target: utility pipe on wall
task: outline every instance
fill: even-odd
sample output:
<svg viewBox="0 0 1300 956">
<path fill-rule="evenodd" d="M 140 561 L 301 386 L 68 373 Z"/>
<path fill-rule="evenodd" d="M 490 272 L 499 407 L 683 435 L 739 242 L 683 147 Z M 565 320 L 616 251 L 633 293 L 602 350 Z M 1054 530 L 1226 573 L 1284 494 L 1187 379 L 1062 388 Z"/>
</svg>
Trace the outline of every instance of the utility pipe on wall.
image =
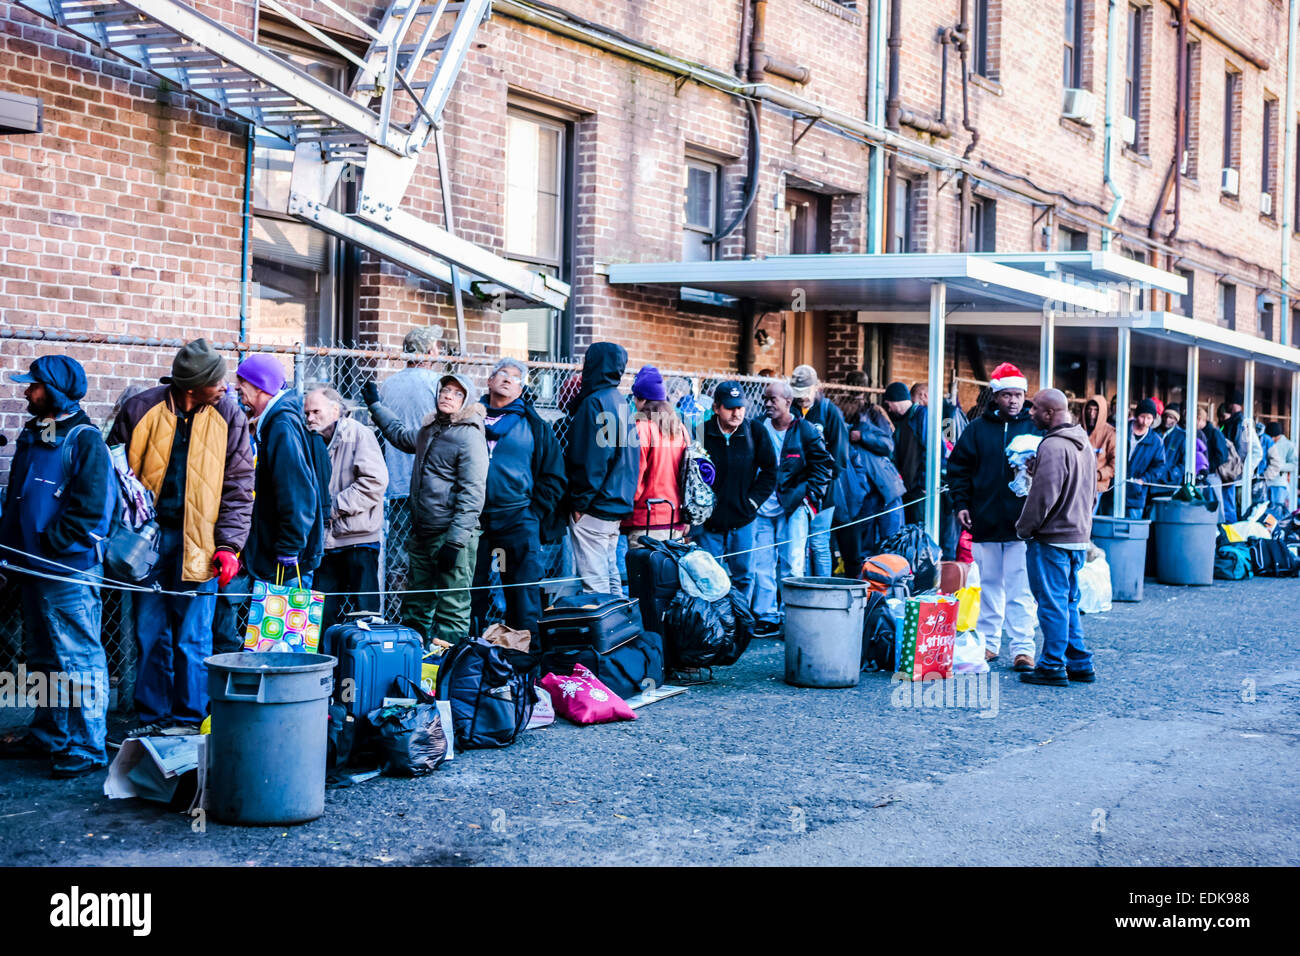
<svg viewBox="0 0 1300 956">
<path fill-rule="evenodd" d="M 884 18 L 885 0 L 872 0 L 869 28 L 869 81 L 867 103 L 867 123 L 876 127 L 883 126 L 886 83 L 885 23 Z M 883 220 L 884 176 L 888 157 L 882 145 L 876 145 L 871 149 L 869 176 L 867 252 L 874 253 L 885 251 L 882 232 Z"/>
<path fill-rule="evenodd" d="M 890 16 L 888 40 L 888 93 L 885 122 L 886 128 L 895 133 L 899 132 L 899 117 L 901 109 L 901 58 L 902 0 L 890 0 Z M 888 162 L 887 180 L 884 199 L 884 248 L 888 251 L 895 229 L 894 197 L 897 189 L 897 156 L 890 156 Z"/>
<path fill-rule="evenodd" d="M 1279 324 L 1282 344 L 1289 344 L 1294 336 L 1291 326 L 1289 269 L 1295 204 L 1296 128 L 1294 97 L 1297 40 L 1300 33 L 1300 0 L 1290 0 L 1289 11 L 1285 105 L 1284 112 L 1284 167 L 1281 196 L 1281 295 Z M 1291 501 L 1295 502 L 1294 490 Z"/>
<path fill-rule="evenodd" d="M 1104 137 L 1104 182 L 1114 198 L 1107 217 L 1107 228 L 1102 231 L 1101 248 L 1106 251 L 1111 248 L 1115 224 L 1118 220 L 1124 204 L 1124 197 L 1113 178 L 1116 131 L 1115 125 L 1117 48 L 1120 29 L 1120 8 L 1117 0 L 1109 0 L 1107 24 L 1105 82 L 1106 86 Z M 1122 497 L 1117 488 L 1116 500 Z"/>
</svg>

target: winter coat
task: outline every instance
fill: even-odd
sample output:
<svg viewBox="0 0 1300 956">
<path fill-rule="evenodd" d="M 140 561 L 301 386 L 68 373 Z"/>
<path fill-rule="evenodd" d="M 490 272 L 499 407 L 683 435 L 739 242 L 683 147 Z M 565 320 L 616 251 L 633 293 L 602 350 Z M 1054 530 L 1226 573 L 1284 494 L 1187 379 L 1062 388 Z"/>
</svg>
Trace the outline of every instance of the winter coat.
<svg viewBox="0 0 1300 956">
<path fill-rule="evenodd" d="M 1166 470 L 1163 441 L 1152 428 L 1139 440 L 1130 434 L 1129 463 L 1129 477 L 1126 493 L 1126 515 L 1130 518 L 1142 518 L 1151 482 L 1163 483 Z"/>
<path fill-rule="evenodd" d="M 1219 429 L 1212 426 L 1208 426 L 1199 430 L 1198 434 L 1206 446 L 1208 470 L 1213 473 L 1217 473 L 1218 469 L 1229 459 L 1230 453 L 1227 439 Z"/>
<path fill-rule="evenodd" d="M 679 520 L 683 501 L 680 480 L 683 459 L 688 445 L 686 437 L 664 434 L 655 422 L 642 418 L 635 422 L 639 447 L 639 460 L 638 479 L 632 514 L 623 520 L 622 529 L 624 533 L 647 529 L 658 530 L 669 529 L 684 530 L 687 526 Z M 657 499 L 668 502 L 650 505 L 649 502 Z"/>
<path fill-rule="evenodd" d="M 83 571 L 99 563 L 97 543 L 109 531 L 110 515 L 109 483 L 116 481 L 108 452 L 98 429 L 85 429 L 77 436 L 72 450 L 71 475 L 63 471 L 63 442 L 72 429 L 91 421 L 81 408 L 55 422 L 55 442 L 46 441 L 46 420 L 29 419 L 17 439 L 0 517 L 0 544 Z M 66 574 L 67 568 L 25 559 L 11 552 L 0 552 L 0 558 L 19 566 L 29 566 L 48 573 Z M 37 515 L 36 497 L 53 506 L 47 515 Z M 52 497 L 57 483 L 66 482 L 62 496 Z"/>
<path fill-rule="evenodd" d="M 383 381 L 380 387 L 380 400 L 406 427 L 417 431 L 429 415 L 435 413 L 441 373 L 428 368 L 411 366 L 403 369 Z M 384 448 L 385 460 L 389 474 L 388 497 L 403 497 L 408 496 L 413 466 L 413 457 L 390 445 Z"/>
<path fill-rule="evenodd" d="M 182 535 L 182 581 L 200 583 L 213 578 L 212 559 L 217 548 L 239 553 L 249 537 L 253 510 L 254 463 L 248 420 L 237 400 L 227 393 L 216 406 L 205 406 L 193 411 L 184 467 Z M 125 445 L 128 464 L 141 483 L 157 498 L 161 496 L 180 420 L 171 387 L 163 385 L 140 392 L 124 402 L 107 439 L 109 445 Z"/>
<path fill-rule="evenodd" d="M 975 542 L 1004 542 L 1017 540 L 1015 524 L 1025 502 L 1009 488 L 1016 474 L 1007 461 L 1006 448 L 1016 436 L 1038 434 L 1027 410 L 1023 410 L 1013 419 L 1006 419 L 996 405 L 990 403 L 981 417 L 970 423 L 958 440 L 949 459 L 947 477 L 954 513 L 963 510 L 970 511 L 972 537 Z"/>
<path fill-rule="evenodd" d="M 331 468 L 329 488 L 331 507 L 326 530 L 325 550 L 361 544 L 377 543 L 380 539 L 384 518 L 384 499 L 388 481 L 388 470 L 377 439 L 372 431 L 353 418 L 340 418 L 327 445 Z"/>
<path fill-rule="evenodd" d="M 530 461 L 526 466 L 531 487 L 529 497 L 531 514 L 538 520 L 540 541 L 545 544 L 560 540 L 565 532 L 567 520 L 560 505 L 565 493 L 566 483 L 562 450 L 553 429 L 537 412 L 530 395 L 526 392 L 520 399 L 524 406 L 523 424 L 528 429 L 531 449 Z M 489 446 L 489 482 L 492 477 L 492 469 L 502 467 L 505 461 L 496 456 L 501 447 L 499 442 L 496 449 Z M 489 400 L 486 395 L 479 400 L 485 407 L 485 416 L 490 416 L 493 410 L 486 407 Z M 485 500 L 485 522 L 492 520 Z"/>
<path fill-rule="evenodd" d="M 251 528 L 242 558 L 251 575 L 258 580 L 275 581 L 279 556 L 297 556 L 299 573 L 308 573 L 318 568 L 323 554 L 326 516 L 329 505 L 330 466 L 328 452 L 320 435 L 307 430 L 301 399 L 295 391 L 284 391 L 256 422 L 257 451 Z M 286 580 L 293 578 L 292 570 L 286 572 Z"/>
<path fill-rule="evenodd" d="M 920 414 L 920 408 L 914 405 L 904 416 L 889 415 L 894 426 L 894 462 L 905 486 L 905 501 L 910 502 L 904 514 L 908 522 L 914 523 L 921 520 L 924 508 L 923 499 L 926 493 L 925 484 L 925 462 L 924 449 L 915 429 L 913 419 Z"/>
<path fill-rule="evenodd" d="M 640 453 L 626 403 L 617 390 L 627 363 L 626 349 L 614 343 L 597 341 L 587 350 L 584 360 L 581 389 L 572 406 L 565 457 L 569 479 L 568 510 L 572 513 L 589 514 L 606 521 L 620 521 L 632 512 L 639 478 Z"/>
<path fill-rule="evenodd" d="M 713 488 L 716 500 L 714 510 L 705 523 L 706 530 L 722 533 L 744 527 L 755 519 L 758 509 L 776 487 L 777 458 L 772 443 L 764 431 L 761 420 L 746 418 L 729 437 L 724 435 L 714 416 L 704 423 L 703 444 L 716 470 Z"/>
<path fill-rule="evenodd" d="M 796 415 L 785 433 L 778 458 L 776 494 L 783 511 L 787 516 L 792 515 L 805 500 L 815 512 L 822 508 L 830 493 L 834 463 L 821 435 L 814 425 Z M 765 429 L 763 437 L 770 442 Z"/>
<path fill-rule="evenodd" d="M 1165 484 L 1173 486 L 1181 486 L 1184 480 L 1185 472 L 1184 458 L 1185 452 L 1186 430 L 1180 425 L 1176 425 L 1161 435 L 1164 452 L 1165 466 L 1164 474 L 1160 481 Z M 1166 495 L 1172 494 L 1172 489 L 1162 489 L 1161 494 Z"/>
<path fill-rule="evenodd" d="M 1223 427 L 1223 433 L 1229 441 L 1233 443 L 1243 461 L 1243 466 L 1247 459 L 1248 450 L 1250 455 L 1250 463 L 1252 467 L 1258 466 L 1264 456 L 1261 443 L 1252 422 L 1244 418 L 1243 412 L 1237 412 L 1230 417 Z"/>
<path fill-rule="evenodd" d="M 855 444 L 864 456 L 864 471 L 867 482 L 867 495 L 876 494 L 887 506 L 896 504 L 902 497 L 906 490 L 904 482 L 892 458 L 895 447 L 894 434 L 865 420 L 857 426 L 861 436 Z"/>
<path fill-rule="evenodd" d="M 1083 417 L 1086 422 L 1087 405 L 1096 405 L 1098 410 L 1096 421 L 1088 436 L 1092 448 L 1096 450 L 1097 488 L 1099 493 L 1109 490 L 1115 476 L 1116 435 L 1115 428 L 1107 421 L 1108 405 L 1106 398 L 1102 395 L 1094 395 L 1088 400 Z"/>
<path fill-rule="evenodd" d="M 1289 475 L 1296 471 L 1297 461 L 1296 447 L 1287 436 L 1280 436 L 1274 439 L 1273 444 L 1268 453 L 1267 468 L 1264 476 L 1268 485 L 1274 487 L 1289 487 Z"/>
<path fill-rule="evenodd" d="M 1096 482 L 1095 454 L 1088 435 L 1079 424 L 1055 426 L 1046 433 L 1029 468 L 1032 479 L 1030 490 L 1015 526 L 1018 537 L 1026 539 L 1031 538 L 1047 544 L 1080 544 L 1090 541 Z"/>
<path fill-rule="evenodd" d="M 458 375 L 452 377 L 465 389 L 467 400 L 454 415 L 447 417 L 436 410 L 428 415 L 419 430 L 407 427 L 382 403 L 371 406 L 372 417 L 386 440 L 399 450 L 414 454 L 409 497 L 414 531 L 420 537 L 435 537 L 446 533 L 446 543 L 463 546 L 478 527 L 484 503 L 489 461 L 483 426 L 484 405 L 469 399 L 470 387 L 468 380 Z"/>
<path fill-rule="evenodd" d="M 831 497 L 823 506 L 836 508 L 834 519 L 835 525 L 850 520 L 854 510 L 849 504 L 853 501 L 860 502 L 865 493 L 857 484 L 857 477 L 848 467 L 850 446 L 848 436 L 848 428 L 842 413 L 829 399 L 819 395 L 807 410 L 802 412 L 803 418 L 813 424 L 821 434 L 827 449 L 831 453 L 834 464 L 832 479 Z M 801 412 L 797 406 L 793 411 Z"/>
</svg>

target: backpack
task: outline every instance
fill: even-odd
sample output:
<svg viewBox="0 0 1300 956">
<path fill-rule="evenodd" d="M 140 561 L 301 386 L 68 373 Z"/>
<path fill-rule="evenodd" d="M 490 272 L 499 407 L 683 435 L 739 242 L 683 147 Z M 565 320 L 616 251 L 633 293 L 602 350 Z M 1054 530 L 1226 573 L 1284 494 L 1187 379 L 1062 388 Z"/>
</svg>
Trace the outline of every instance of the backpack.
<svg viewBox="0 0 1300 956">
<path fill-rule="evenodd" d="M 898 628 L 898 619 L 883 593 L 870 590 L 864 612 L 861 665 L 863 671 L 881 671 L 891 674 L 896 671 L 896 648 Z"/>
<path fill-rule="evenodd" d="M 712 515 L 716 502 L 716 497 L 710 483 L 705 477 L 701 466 L 707 464 L 709 475 L 715 474 L 710 456 L 698 441 L 692 441 L 683 455 L 679 481 L 681 491 L 682 505 L 680 510 L 683 520 L 692 525 L 701 525 Z"/>
<path fill-rule="evenodd" d="M 1248 548 L 1252 570 L 1260 576 L 1279 577 L 1294 577 L 1300 574 L 1300 561 L 1291 551 L 1284 541 L 1274 538 L 1251 538 L 1243 547 Z"/>
<path fill-rule="evenodd" d="M 913 580 L 911 568 L 906 559 L 896 554 L 880 554 L 866 560 L 861 571 L 861 579 L 867 581 L 869 592 L 877 592 L 886 597 L 904 598 L 909 597 Z"/>
<path fill-rule="evenodd" d="M 1222 464 L 1218 467 L 1217 472 L 1222 481 L 1226 483 L 1235 482 L 1242 477 L 1244 469 L 1244 463 L 1234 443 L 1230 441 L 1225 441 L 1228 451 L 1228 456 Z"/>
<path fill-rule="evenodd" d="M 456 746 L 464 749 L 502 747 L 510 745 L 528 725 L 535 702 L 533 689 L 534 673 L 518 668 L 508 652 L 479 638 L 466 638 L 444 653 L 438 672 L 437 699 L 450 701 Z"/>
<path fill-rule="evenodd" d="M 919 523 L 905 526 L 898 532 L 880 544 L 880 552 L 899 555 L 909 563 L 913 574 L 913 593 L 926 592 L 938 584 L 938 566 L 942 558 L 942 552 Z"/>
<path fill-rule="evenodd" d="M 1224 580 L 1242 580 L 1252 576 L 1252 565 L 1250 548 L 1243 544 L 1229 544 L 1221 544 L 1216 551 L 1214 565 L 1214 578 Z"/>
</svg>

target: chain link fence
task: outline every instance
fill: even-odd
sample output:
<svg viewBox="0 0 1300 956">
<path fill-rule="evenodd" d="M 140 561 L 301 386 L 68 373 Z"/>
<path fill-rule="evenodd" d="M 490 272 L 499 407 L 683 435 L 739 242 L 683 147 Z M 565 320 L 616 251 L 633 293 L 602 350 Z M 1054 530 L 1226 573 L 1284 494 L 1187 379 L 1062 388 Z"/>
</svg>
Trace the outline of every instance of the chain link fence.
<svg viewBox="0 0 1300 956">
<path fill-rule="evenodd" d="M 369 425 L 369 414 L 361 397 L 363 384 L 376 379 L 384 397 L 395 375 L 430 382 L 426 405 L 393 410 L 414 423 L 433 409 L 439 377 L 450 373 L 465 376 L 478 395 L 483 393 L 495 356 L 449 356 L 426 362 L 424 356 L 370 347 L 323 347 L 213 343 L 228 356 L 231 378 L 236 363 L 251 350 L 275 354 L 284 364 L 287 378 L 302 394 L 324 384 L 333 387 L 345 400 L 347 414 Z M 34 329 L 0 328 L 0 372 L 24 370 L 40 354 L 67 353 L 87 366 L 89 390 L 82 404 L 94 422 L 108 431 L 116 404 L 127 394 L 157 385 L 159 375 L 166 374 L 182 341 L 95 334 L 48 333 Z M 698 438 L 711 411 L 712 390 L 723 381 L 738 381 L 746 394 L 749 416 L 762 415 L 762 394 L 770 379 L 724 372 L 677 371 L 662 369 L 672 400 Z M 411 516 L 401 478 L 394 477 L 386 503 L 381 555 L 382 610 L 388 620 L 401 620 L 401 595 L 407 576 L 406 545 L 411 532 Z M 129 709 L 133 690 L 136 648 L 129 592 L 103 589 L 103 638 L 119 709 Z M 580 388 L 580 361 L 530 362 L 527 386 L 538 413 L 551 425 L 562 446 L 567 440 L 566 407 Z M 10 572 L 0 590 L 0 671 L 12 671 L 23 660 L 21 598 L 22 575 Z M 0 431 L 9 441 L 0 448 L 0 484 L 6 483 L 16 435 L 26 417 L 21 400 L 0 404 Z M 544 547 L 545 574 L 555 590 L 565 589 L 552 580 L 573 576 L 571 555 L 559 544 Z M 852 408 L 881 390 L 826 382 L 822 392 L 842 409 Z M 489 624 L 504 614 L 504 602 L 498 590 L 487 618 Z M 635 368 L 624 374 L 623 389 L 629 391 Z M 391 465 L 397 451 L 385 448 L 394 476 L 402 470 Z M 242 609 L 237 609 L 235 627 L 242 626 Z M 490 584 L 500 584 L 495 568 Z"/>
</svg>

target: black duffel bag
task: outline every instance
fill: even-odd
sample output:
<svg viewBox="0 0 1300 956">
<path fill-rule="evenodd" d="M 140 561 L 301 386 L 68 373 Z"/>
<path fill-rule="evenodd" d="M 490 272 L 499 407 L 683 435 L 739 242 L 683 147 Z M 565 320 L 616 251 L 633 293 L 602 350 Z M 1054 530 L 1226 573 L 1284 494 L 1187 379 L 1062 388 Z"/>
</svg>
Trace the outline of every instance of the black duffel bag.
<svg viewBox="0 0 1300 956">
<path fill-rule="evenodd" d="M 535 702 L 534 685 L 535 674 L 528 655 L 508 652 L 479 638 L 466 638 L 445 652 L 438 668 L 437 699 L 450 701 L 456 745 L 464 749 L 504 747 L 512 743 L 529 724 Z"/>
<path fill-rule="evenodd" d="M 930 590 L 937 585 L 939 564 L 942 559 L 942 551 L 919 523 L 906 526 L 880 544 L 877 549 L 878 553 L 886 553 L 899 555 L 906 559 L 912 569 L 913 576 L 912 593 L 919 593 Z"/>
</svg>

